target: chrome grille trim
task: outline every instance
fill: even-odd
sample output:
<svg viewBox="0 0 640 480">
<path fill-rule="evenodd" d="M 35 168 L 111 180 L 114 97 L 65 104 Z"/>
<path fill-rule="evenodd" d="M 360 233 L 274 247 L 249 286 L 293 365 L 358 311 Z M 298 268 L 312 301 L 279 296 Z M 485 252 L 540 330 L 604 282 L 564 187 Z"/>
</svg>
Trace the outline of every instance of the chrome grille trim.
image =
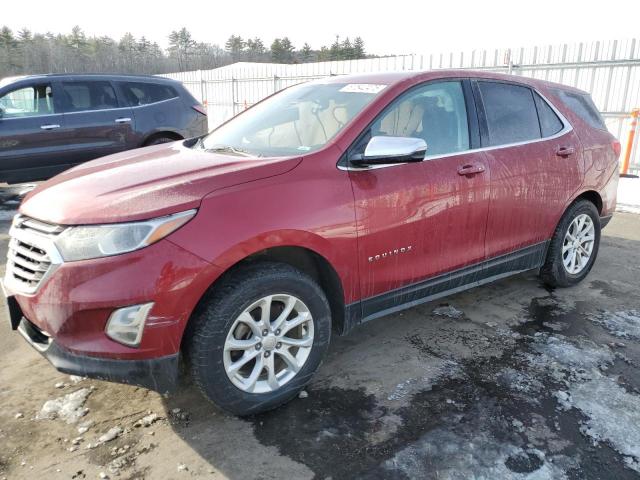
<svg viewBox="0 0 640 480">
<path fill-rule="evenodd" d="M 54 242 L 55 238 L 66 229 L 66 227 L 47 223 L 18 214 L 14 218 L 10 232 L 10 237 L 4 283 L 11 290 L 17 293 L 30 294 L 35 293 L 48 275 L 62 262 L 62 258 L 56 248 Z"/>
<path fill-rule="evenodd" d="M 26 217 L 20 216 L 17 221 L 25 228 L 33 230 L 42 233 L 50 235 L 56 235 L 64 231 L 65 227 L 58 225 L 50 224 Z"/>
</svg>

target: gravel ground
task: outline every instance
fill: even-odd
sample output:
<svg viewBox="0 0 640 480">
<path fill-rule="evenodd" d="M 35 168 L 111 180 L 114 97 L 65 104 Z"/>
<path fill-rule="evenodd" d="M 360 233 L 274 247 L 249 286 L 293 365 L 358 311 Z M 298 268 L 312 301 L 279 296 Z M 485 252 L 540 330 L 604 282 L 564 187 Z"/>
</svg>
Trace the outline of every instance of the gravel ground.
<svg viewBox="0 0 640 480">
<path fill-rule="evenodd" d="M 138 388 L 60 375 L 16 334 L 10 331 L 3 313 L 0 324 L 0 478 L 96 478 L 147 479 L 214 478 L 265 479 L 296 478 L 555 479 L 640 478 L 640 215 L 619 213 L 604 232 L 599 258 L 590 276 L 576 288 L 557 290 L 544 289 L 534 274 L 524 274 L 368 323 L 343 338 L 333 338 L 329 356 L 307 390 L 308 395 L 272 412 L 243 420 L 225 414 L 205 402 L 191 385 L 184 385 L 178 394 L 167 397 Z M 0 255 L 6 255 L 7 232 L 18 189 L 5 189 L 0 196 Z"/>
</svg>

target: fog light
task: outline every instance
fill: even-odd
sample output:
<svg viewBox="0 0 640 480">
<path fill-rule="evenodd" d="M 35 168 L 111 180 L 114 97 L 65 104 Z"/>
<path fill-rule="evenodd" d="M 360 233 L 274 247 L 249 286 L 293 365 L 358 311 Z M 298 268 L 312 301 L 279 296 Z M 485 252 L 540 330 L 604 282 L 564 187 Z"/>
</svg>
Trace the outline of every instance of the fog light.
<svg viewBox="0 0 640 480">
<path fill-rule="evenodd" d="M 130 346 L 138 346 L 140 343 L 146 319 L 149 312 L 154 304 L 152 303 L 144 304 L 121 308 L 113 312 L 109 318 L 106 328 L 106 334 L 112 339 L 120 343 Z"/>
</svg>

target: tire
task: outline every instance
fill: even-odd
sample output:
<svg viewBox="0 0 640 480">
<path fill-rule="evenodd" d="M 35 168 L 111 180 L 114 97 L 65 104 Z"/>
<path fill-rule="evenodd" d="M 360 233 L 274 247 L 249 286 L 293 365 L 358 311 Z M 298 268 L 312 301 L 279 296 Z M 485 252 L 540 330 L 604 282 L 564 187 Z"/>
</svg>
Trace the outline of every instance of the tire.
<svg viewBox="0 0 640 480">
<path fill-rule="evenodd" d="M 166 136 L 159 136 L 145 142 L 144 146 L 149 146 L 172 142 L 177 141 L 175 140 L 177 139 Z"/>
<path fill-rule="evenodd" d="M 541 279 L 550 287 L 567 287 L 577 284 L 587 276 L 593 265 L 598 253 L 601 231 L 599 212 L 594 204 L 587 200 L 579 200 L 571 205 L 564 214 L 555 231 L 550 244 L 545 262 L 540 272 Z M 584 247 L 591 248 L 589 257 L 577 271 L 578 263 L 572 271 L 570 257 L 575 249 L 570 246 L 570 241 L 567 236 L 569 229 L 575 234 L 580 221 L 585 220 L 582 228 L 586 231 L 589 222 L 589 218 L 593 227 L 592 236 L 587 233 L 581 238 L 593 237 L 591 246 L 586 242 L 582 244 L 583 248 L 578 250 L 580 259 L 584 259 L 582 252 L 585 252 Z M 565 264 L 569 260 L 569 267 Z M 574 225 L 574 221 L 579 222 Z"/>
<path fill-rule="evenodd" d="M 268 411 L 289 401 L 307 384 L 320 365 L 328 349 L 331 335 L 331 316 L 329 304 L 323 291 L 309 276 L 286 264 L 262 262 L 244 268 L 233 273 L 213 289 L 203 300 L 194 314 L 186 334 L 186 355 L 192 378 L 203 394 L 217 406 L 231 413 L 242 416 Z M 291 297 L 299 300 L 285 321 L 282 331 L 299 318 L 308 318 L 303 325 L 293 328 L 288 332 L 306 332 L 299 340 L 284 336 L 276 337 L 275 327 L 286 304 Z M 265 338 L 260 321 L 263 309 L 260 305 L 246 315 L 247 309 L 273 295 L 271 302 L 269 329 L 273 328 Z M 259 391 L 270 387 L 267 351 L 271 357 L 273 372 L 277 365 L 287 369 L 286 375 L 281 377 L 282 384 L 271 391 Z M 238 331 L 245 331 L 242 342 L 259 341 L 260 351 L 257 344 L 240 352 L 224 350 L 230 339 L 238 340 Z M 284 357 L 285 350 L 294 356 L 306 357 L 296 374 Z M 252 355 L 256 356 L 244 365 L 233 378 L 227 372 L 236 362 Z M 247 390 L 245 384 L 251 384 L 250 378 L 257 369 L 259 360 L 266 364 L 252 390 Z M 310 347 L 284 347 L 292 340 L 308 342 Z M 279 337 L 283 342 L 273 345 Z M 257 332 L 252 327 L 259 324 Z M 253 320 L 251 327 L 246 326 Z M 287 380 L 287 375 L 294 375 Z"/>
</svg>

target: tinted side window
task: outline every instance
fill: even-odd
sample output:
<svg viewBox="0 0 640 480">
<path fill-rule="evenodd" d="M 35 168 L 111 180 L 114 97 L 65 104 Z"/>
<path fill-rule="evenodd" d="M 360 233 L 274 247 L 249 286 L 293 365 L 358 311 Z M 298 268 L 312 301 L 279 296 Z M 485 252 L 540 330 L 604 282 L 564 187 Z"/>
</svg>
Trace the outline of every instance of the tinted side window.
<svg viewBox="0 0 640 480">
<path fill-rule="evenodd" d="M 490 146 L 501 145 L 536 139 L 542 137 L 532 91 L 529 88 L 510 84 L 478 81 L 487 119 Z"/>
<path fill-rule="evenodd" d="M 396 136 L 422 138 L 427 142 L 427 156 L 459 152 L 469 149 L 469 131 L 466 107 L 462 86 L 459 81 L 448 81 L 450 82 L 431 83 L 416 89 L 394 101 L 374 123 L 371 129 L 371 136 Z"/>
<path fill-rule="evenodd" d="M 543 138 L 544 137 L 549 137 L 561 131 L 564 126 L 561 120 L 545 100 L 536 93 L 534 93 L 535 100 Z"/>
<path fill-rule="evenodd" d="M 76 82 L 62 82 L 62 88 L 66 110 L 70 112 L 78 111 L 99 110 L 105 109 L 118 108 L 118 104 L 114 90 L 110 83 L 105 81 L 78 81 Z"/>
<path fill-rule="evenodd" d="M 571 110 L 583 120 L 593 127 L 598 129 L 607 130 L 606 126 L 591 98 L 589 95 L 582 95 L 577 93 L 569 92 L 562 90 L 555 91 L 558 95 Z"/>
<path fill-rule="evenodd" d="M 123 82 L 121 85 L 125 97 L 131 106 L 137 106 L 149 104 L 177 97 L 178 95 L 175 89 L 170 86 L 150 83 L 136 82 Z"/>
<path fill-rule="evenodd" d="M 55 113 L 53 98 L 52 89 L 50 84 L 39 84 L 17 89 L 7 93 L 0 98 L 0 109 L 2 109 L 2 117 L 7 118 L 30 117 L 36 116 L 46 115 Z"/>
</svg>

